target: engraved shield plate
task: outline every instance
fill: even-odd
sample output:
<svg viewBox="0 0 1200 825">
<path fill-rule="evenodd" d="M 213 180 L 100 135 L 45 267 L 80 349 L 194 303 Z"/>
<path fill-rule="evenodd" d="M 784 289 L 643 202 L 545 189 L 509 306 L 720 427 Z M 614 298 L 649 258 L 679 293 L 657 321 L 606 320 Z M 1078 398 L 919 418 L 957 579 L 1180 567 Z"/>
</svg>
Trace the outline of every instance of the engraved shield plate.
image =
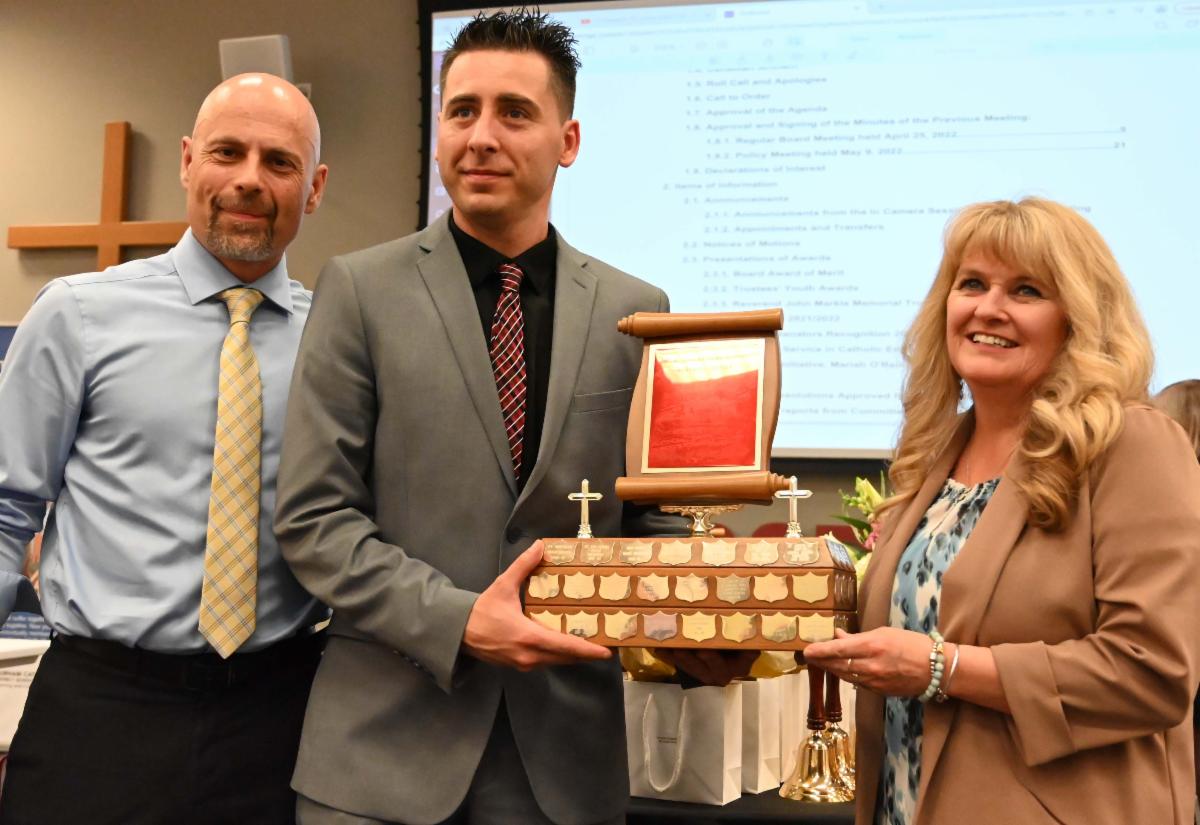
<svg viewBox="0 0 1200 825">
<path fill-rule="evenodd" d="M 786 577 L 779 575 L 754 576 L 754 597 L 759 600 L 771 603 L 787 598 L 788 593 Z"/>
<path fill-rule="evenodd" d="M 784 539 L 785 548 L 783 556 L 787 563 L 793 565 L 807 565 L 816 562 L 820 559 L 820 546 L 818 540 L 808 539 Z"/>
<path fill-rule="evenodd" d="M 832 615 L 812 614 L 798 617 L 799 637 L 809 642 L 826 641 L 833 638 L 835 623 Z"/>
<path fill-rule="evenodd" d="M 607 637 L 617 640 L 629 639 L 637 633 L 637 615 L 623 612 L 616 612 L 604 615 L 604 632 Z"/>
<path fill-rule="evenodd" d="M 673 638 L 677 635 L 677 616 L 673 614 L 661 612 L 643 615 L 644 634 L 649 638 L 658 641 L 663 641 Z"/>
<path fill-rule="evenodd" d="M 581 555 L 582 563 L 589 565 L 597 565 L 606 564 L 612 560 L 613 554 L 613 543 L 606 541 L 592 541 L 588 542 L 583 542 L 581 546 Z"/>
<path fill-rule="evenodd" d="M 577 541 L 549 541 L 544 543 L 543 552 L 543 558 L 547 563 L 557 565 L 570 564 L 575 560 Z"/>
<path fill-rule="evenodd" d="M 608 601 L 620 601 L 628 598 L 632 590 L 630 577 L 618 573 L 599 577 L 599 597 Z"/>
<path fill-rule="evenodd" d="M 692 557 L 692 545 L 690 541 L 677 540 L 675 541 L 664 541 L 660 543 L 658 557 L 659 563 L 670 565 L 677 565 L 689 563 Z"/>
<path fill-rule="evenodd" d="M 574 600 L 589 599 L 595 595 L 595 576 L 585 573 L 577 573 L 564 576 L 563 595 Z"/>
<path fill-rule="evenodd" d="M 846 546 L 829 535 L 823 537 L 829 550 L 831 556 L 837 566 L 847 569 L 853 569 L 853 562 Z"/>
<path fill-rule="evenodd" d="M 703 642 L 714 637 L 716 633 L 716 616 L 712 614 L 698 613 L 682 615 L 682 633 L 684 637 L 697 642 Z"/>
<path fill-rule="evenodd" d="M 669 594 L 669 577 L 657 575 L 638 576 L 636 590 L 637 598 L 653 602 L 666 598 Z"/>
<path fill-rule="evenodd" d="M 745 559 L 747 564 L 758 566 L 770 565 L 778 561 L 779 555 L 778 540 L 762 540 L 746 542 Z"/>
<path fill-rule="evenodd" d="M 679 599 L 689 603 L 703 600 L 708 597 L 709 589 L 707 577 L 692 574 L 685 576 L 676 577 L 675 596 Z"/>
<path fill-rule="evenodd" d="M 797 626 L 796 617 L 780 613 L 761 615 L 762 636 L 769 641 L 780 643 L 793 641 L 797 635 Z"/>
<path fill-rule="evenodd" d="M 723 575 L 716 578 L 716 590 L 717 598 L 730 604 L 737 604 L 748 599 L 750 592 L 750 578 L 733 575 Z"/>
<path fill-rule="evenodd" d="M 557 597 L 560 591 L 559 580 L 559 575 L 547 572 L 540 572 L 530 578 L 527 592 L 529 598 L 542 600 Z"/>
<path fill-rule="evenodd" d="M 736 543 L 731 541 L 719 540 L 714 541 L 710 540 L 702 543 L 702 560 L 705 564 L 715 566 L 727 565 L 735 560 Z"/>
<path fill-rule="evenodd" d="M 638 565 L 643 564 L 651 559 L 652 555 L 652 544 L 648 542 L 639 542 L 625 541 L 620 543 L 620 559 L 624 564 L 631 565 Z"/>
<path fill-rule="evenodd" d="M 594 638 L 598 633 L 598 613 L 579 612 L 565 615 L 565 624 L 567 633 L 583 638 Z"/>
<path fill-rule="evenodd" d="M 562 632 L 562 619 L 561 615 L 547 611 L 531 611 L 529 614 L 530 618 L 547 628 L 554 631 Z"/>
<path fill-rule="evenodd" d="M 795 598 L 799 600 L 814 603 L 825 599 L 829 596 L 830 584 L 829 576 L 824 574 L 807 573 L 807 574 L 792 576 L 792 591 Z"/>
<path fill-rule="evenodd" d="M 744 642 L 754 637 L 756 632 L 754 615 L 749 615 L 738 612 L 722 617 L 722 636 L 729 641 L 738 642 Z"/>
</svg>

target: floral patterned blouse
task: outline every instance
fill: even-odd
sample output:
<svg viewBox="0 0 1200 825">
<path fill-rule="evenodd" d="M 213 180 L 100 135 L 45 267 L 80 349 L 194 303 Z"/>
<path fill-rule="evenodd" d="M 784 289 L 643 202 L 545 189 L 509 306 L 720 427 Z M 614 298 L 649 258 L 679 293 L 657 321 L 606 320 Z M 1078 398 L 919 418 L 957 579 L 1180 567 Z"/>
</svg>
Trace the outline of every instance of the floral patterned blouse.
<svg viewBox="0 0 1200 825">
<path fill-rule="evenodd" d="M 917 527 L 899 562 L 892 592 L 889 625 L 923 633 L 936 629 L 943 576 L 971 532 L 999 482 L 998 477 L 969 487 L 949 478 Z M 914 815 L 918 788 L 923 730 L 923 705 L 914 697 L 887 697 L 885 704 L 885 747 L 875 819 L 876 825 L 909 825 Z"/>
</svg>

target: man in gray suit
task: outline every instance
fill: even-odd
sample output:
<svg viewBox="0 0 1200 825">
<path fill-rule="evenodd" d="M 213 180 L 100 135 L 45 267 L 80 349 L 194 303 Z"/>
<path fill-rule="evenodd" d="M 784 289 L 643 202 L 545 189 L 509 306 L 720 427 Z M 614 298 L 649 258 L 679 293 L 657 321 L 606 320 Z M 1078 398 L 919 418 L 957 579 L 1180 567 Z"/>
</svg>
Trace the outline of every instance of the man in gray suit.
<svg viewBox="0 0 1200 825">
<path fill-rule="evenodd" d="M 522 616 L 518 588 L 540 560 L 539 537 L 574 535 L 579 512 L 565 499 L 586 477 L 606 498 L 591 510 L 597 535 L 678 532 L 680 521 L 622 505 L 613 494 L 614 479 L 624 472 L 625 426 L 641 355 L 640 341 L 616 333 L 617 319 L 638 310 L 666 311 L 666 294 L 570 247 L 549 224 L 549 203 L 557 168 L 571 165 L 579 150 L 580 124 L 571 118 L 577 61 L 570 31 L 535 14 L 515 12 L 476 18 L 460 32 L 444 60 L 436 158 L 454 210 L 417 234 L 330 261 L 321 276 L 298 359 L 288 413 L 276 525 L 283 552 L 302 584 L 334 609 L 328 645 L 313 688 L 295 778 L 300 823 L 499 823 L 579 825 L 622 821 L 628 793 L 620 670 L 610 651 L 584 640 L 550 631 Z"/>
</svg>

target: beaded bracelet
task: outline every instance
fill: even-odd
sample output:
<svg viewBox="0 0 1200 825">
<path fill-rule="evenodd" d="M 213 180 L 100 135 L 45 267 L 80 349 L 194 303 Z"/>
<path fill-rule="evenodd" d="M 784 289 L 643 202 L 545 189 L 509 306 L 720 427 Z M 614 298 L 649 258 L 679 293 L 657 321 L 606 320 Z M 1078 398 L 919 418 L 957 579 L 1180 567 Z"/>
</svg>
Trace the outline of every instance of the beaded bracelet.
<svg viewBox="0 0 1200 825">
<path fill-rule="evenodd" d="M 948 691 L 959 661 L 959 656 L 961 645 L 956 644 L 949 671 L 946 675 L 944 680 L 939 687 L 935 694 L 935 701 L 942 703 L 946 701 L 949 697 Z"/>
<path fill-rule="evenodd" d="M 929 656 L 929 661 L 931 677 L 930 682 L 923 694 L 918 697 L 920 702 L 926 703 L 935 696 L 939 689 L 945 666 L 944 645 L 944 639 L 936 629 L 928 633 L 933 642 Z"/>
</svg>

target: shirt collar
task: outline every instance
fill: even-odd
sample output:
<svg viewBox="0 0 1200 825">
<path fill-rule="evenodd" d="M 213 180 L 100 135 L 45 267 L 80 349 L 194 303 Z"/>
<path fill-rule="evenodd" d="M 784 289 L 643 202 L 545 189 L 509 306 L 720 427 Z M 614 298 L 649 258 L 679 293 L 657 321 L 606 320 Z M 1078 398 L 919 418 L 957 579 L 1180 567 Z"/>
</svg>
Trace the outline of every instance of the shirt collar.
<svg viewBox="0 0 1200 825">
<path fill-rule="evenodd" d="M 557 264 L 557 238 L 555 229 L 549 224 L 546 238 L 513 258 L 509 258 L 465 232 L 455 223 L 452 212 L 449 217 L 449 226 L 473 288 L 478 288 L 483 282 L 497 273 L 501 264 L 514 263 L 524 272 L 523 283 L 529 283 L 536 293 L 543 294 L 550 288 Z"/>
<path fill-rule="evenodd" d="M 195 237 L 190 227 L 170 253 L 175 268 L 193 305 L 211 298 L 224 290 L 232 287 L 249 286 L 261 292 L 265 298 L 290 315 L 293 311 L 290 282 L 286 265 L 286 256 L 271 270 L 251 284 L 246 284 L 226 269 Z"/>
</svg>

